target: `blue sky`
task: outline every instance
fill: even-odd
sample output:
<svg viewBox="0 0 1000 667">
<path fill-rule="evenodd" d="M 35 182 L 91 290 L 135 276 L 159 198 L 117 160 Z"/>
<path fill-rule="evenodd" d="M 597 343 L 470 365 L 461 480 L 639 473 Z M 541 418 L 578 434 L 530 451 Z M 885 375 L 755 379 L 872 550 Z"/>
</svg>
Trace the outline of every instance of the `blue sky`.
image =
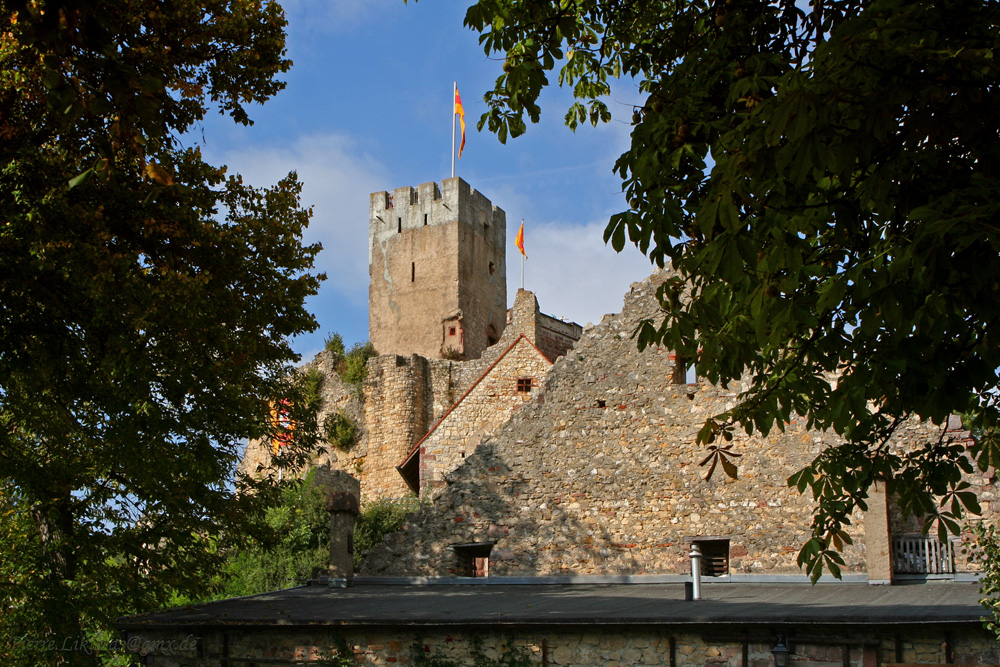
<svg viewBox="0 0 1000 667">
<path fill-rule="evenodd" d="M 520 261 L 513 240 L 521 219 L 525 219 L 526 252 L 525 287 L 537 294 L 543 312 L 581 323 L 598 322 L 604 313 L 617 311 L 630 284 L 650 274 L 650 263 L 631 246 L 619 255 L 601 241 L 609 216 L 625 207 L 620 180 L 611 172 L 615 160 L 628 146 L 632 104 L 642 99 L 634 83 L 622 82 L 607 101 L 615 120 L 598 128 L 584 127 L 573 133 L 562 122 L 571 98 L 567 90 L 549 89 L 543 96 L 541 122 L 503 146 L 491 133 L 474 130 L 485 105 L 482 98 L 500 72 L 501 62 L 487 58 L 478 43 L 478 35 L 464 27 L 465 2 L 381 0 L 283 0 L 289 22 L 287 48 L 294 65 L 285 77 L 287 88 L 263 106 L 250 110 L 256 125 L 245 129 L 220 116 L 211 116 L 195 132 L 209 163 L 226 164 L 256 186 L 271 185 L 293 169 L 304 183 L 303 203 L 315 209 L 307 240 L 324 243 L 318 265 L 329 277 L 309 305 L 321 325 L 317 333 L 297 338 L 293 346 L 307 360 L 321 349 L 325 336 L 339 331 L 348 344 L 367 339 L 367 213 L 370 192 L 441 180 L 450 176 L 451 89 L 456 80 L 466 109 L 467 145 L 455 172 L 508 213 L 508 302 L 520 284 Z"/>
</svg>

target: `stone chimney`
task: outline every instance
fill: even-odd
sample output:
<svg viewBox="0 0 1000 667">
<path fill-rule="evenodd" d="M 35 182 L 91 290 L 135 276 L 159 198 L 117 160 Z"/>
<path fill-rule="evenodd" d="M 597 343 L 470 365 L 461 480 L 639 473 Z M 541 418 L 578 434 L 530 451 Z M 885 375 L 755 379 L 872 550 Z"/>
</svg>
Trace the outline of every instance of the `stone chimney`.
<svg viewBox="0 0 1000 667">
<path fill-rule="evenodd" d="M 360 482 L 345 472 L 333 470 L 330 475 L 329 485 L 331 489 L 325 509 L 330 513 L 330 551 L 328 577 L 330 587 L 345 587 L 351 584 L 353 576 L 354 531 L 356 518 L 360 510 Z"/>
</svg>

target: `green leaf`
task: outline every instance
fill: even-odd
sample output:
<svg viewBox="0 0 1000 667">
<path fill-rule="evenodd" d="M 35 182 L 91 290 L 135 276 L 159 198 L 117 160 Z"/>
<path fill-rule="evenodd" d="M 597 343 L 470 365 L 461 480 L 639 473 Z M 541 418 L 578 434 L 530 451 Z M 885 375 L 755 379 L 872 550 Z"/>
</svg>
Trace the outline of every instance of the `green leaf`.
<svg viewBox="0 0 1000 667">
<path fill-rule="evenodd" d="M 86 181 L 94 172 L 94 168 L 89 168 L 76 176 L 69 180 L 67 186 L 67 190 L 72 189 L 80 185 Z"/>
<path fill-rule="evenodd" d="M 625 243 L 625 227 L 622 225 L 617 225 L 612 233 L 611 240 L 612 247 L 616 252 L 620 252 L 623 250 Z"/>
</svg>

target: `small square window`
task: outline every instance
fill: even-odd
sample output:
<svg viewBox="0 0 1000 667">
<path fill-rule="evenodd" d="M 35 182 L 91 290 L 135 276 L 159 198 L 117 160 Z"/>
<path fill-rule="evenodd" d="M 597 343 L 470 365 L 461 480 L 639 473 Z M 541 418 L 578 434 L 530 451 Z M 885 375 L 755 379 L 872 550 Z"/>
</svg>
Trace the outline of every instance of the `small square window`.
<svg viewBox="0 0 1000 667">
<path fill-rule="evenodd" d="M 674 363 L 671 380 L 672 384 L 696 384 L 698 380 L 695 370 L 695 366 L 692 360 L 682 356 L 672 354 L 671 359 Z"/>
<path fill-rule="evenodd" d="M 708 577 L 717 577 L 729 575 L 729 539 L 723 538 L 717 538 L 699 539 L 692 539 L 693 544 L 698 544 L 702 553 L 702 575 Z"/>
<path fill-rule="evenodd" d="M 449 336 L 455 336 L 456 334 L 456 327 L 449 327 Z"/>
<path fill-rule="evenodd" d="M 456 558 L 456 566 L 455 574 L 459 576 L 480 578 L 489 576 L 489 556 L 495 542 L 478 543 L 457 545 L 452 545 Z"/>
<path fill-rule="evenodd" d="M 532 390 L 532 378 L 518 378 L 516 382 L 517 391 L 523 393 L 530 393 Z"/>
</svg>

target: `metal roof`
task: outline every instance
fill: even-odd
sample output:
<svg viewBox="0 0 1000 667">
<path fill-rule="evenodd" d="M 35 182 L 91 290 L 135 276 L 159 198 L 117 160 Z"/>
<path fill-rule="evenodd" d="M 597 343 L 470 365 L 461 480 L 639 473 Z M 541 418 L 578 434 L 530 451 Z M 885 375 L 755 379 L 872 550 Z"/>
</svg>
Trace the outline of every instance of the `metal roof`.
<svg viewBox="0 0 1000 667">
<path fill-rule="evenodd" d="M 685 600 L 683 583 L 584 584 L 408 585 L 373 584 L 370 580 L 345 589 L 308 586 L 122 618 L 115 625 L 122 630 L 177 627 L 348 626 L 388 627 L 393 626 L 449 627 L 490 626 L 584 626 L 594 629 L 603 626 L 742 626 L 786 624 L 836 626 L 861 625 L 978 624 L 983 615 L 977 583 L 942 581 L 903 585 L 880 586 L 863 583 L 802 584 L 796 583 L 702 583 L 702 600 Z"/>
</svg>

